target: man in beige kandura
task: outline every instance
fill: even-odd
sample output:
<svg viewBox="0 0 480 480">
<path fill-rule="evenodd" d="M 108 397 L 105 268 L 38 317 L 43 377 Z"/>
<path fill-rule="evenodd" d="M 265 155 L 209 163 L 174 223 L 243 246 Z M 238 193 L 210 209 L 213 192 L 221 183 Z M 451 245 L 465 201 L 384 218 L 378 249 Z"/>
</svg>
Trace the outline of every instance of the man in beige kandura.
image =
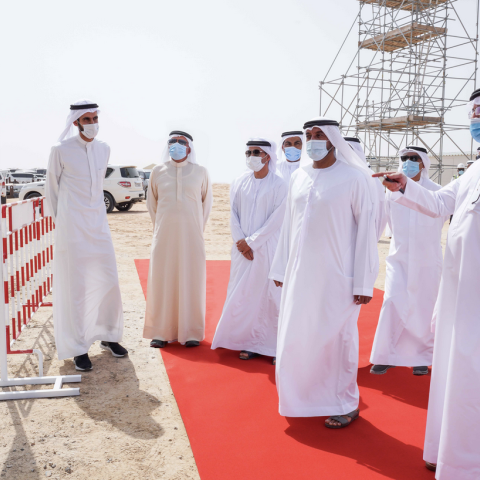
<svg viewBox="0 0 480 480">
<path fill-rule="evenodd" d="M 147 197 L 147 207 L 153 223 L 153 236 L 148 279 L 144 338 L 152 339 L 150 346 L 156 348 L 164 348 L 168 342 L 178 341 L 188 347 L 195 347 L 204 339 L 206 298 L 206 259 L 203 232 L 211 210 L 213 197 L 211 183 L 206 168 L 197 164 L 192 135 L 181 131 L 172 131 L 164 151 L 162 163 L 154 168 L 150 178 Z"/>
</svg>

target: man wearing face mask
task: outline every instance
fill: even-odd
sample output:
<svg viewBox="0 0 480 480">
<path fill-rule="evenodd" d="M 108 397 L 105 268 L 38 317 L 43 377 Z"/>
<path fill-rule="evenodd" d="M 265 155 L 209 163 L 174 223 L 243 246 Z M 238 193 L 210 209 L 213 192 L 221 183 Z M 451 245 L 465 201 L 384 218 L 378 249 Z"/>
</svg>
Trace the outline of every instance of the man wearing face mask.
<svg viewBox="0 0 480 480">
<path fill-rule="evenodd" d="M 292 173 L 297 170 L 300 165 L 300 161 L 302 152 L 303 141 L 302 143 L 303 131 L 290 131 L 282 133 L 282 140 L 277 155 L 280 161 L 277 170 L 279 174 L 285 181 L 288 186 Z"/>
<path fill-rule="evenodd" d="M 302 159 L 302 165 L 291 177 L 285 215 L 280 237 L 270 274 L 276 285 L 283 288 L 280 310 L 277 349 L 276 381 L 281 415 L 297 417 L 330 416 L 325 423 L 326 428 L 343 428 L 359 417 L 359 393 L 356 381 L 358 364 L 358 339 L 357 320 L 361 305 L 369 303 L 373 294 L 373 287 L 378 271 L 377 233 L 375 225 L 378 197 L 375 183 L 370 179 L 371 173 L 364 161 L 359 158 L 342 137 L 337 121 L 318 118 L 304 124 L 307 154 L 309 158 Z"/>
<path fill-rule="evenodd" d="M 148 278 L 144 338 L 152 339 L 150 346 L 154 348 L 164 348 L 168 342 L 178 341 L 188 347 L 197 347 L 204 338 L 205 330 L 206 287 L 206 259 L 204 241 L 204 230 L 212 205 L 212 187 L 206 168 L 198 164 L 192 136 L 184 131 L 171 131 L 165 146 L 161 163 L 152 170 L 148 187 L 147 206 L 153 225 L 153 236 Z"/>
<path fill-rule="evenodd" d="M 431 326 L 432 318 L 440 282 L 443 258 L 441 244 L 441 235 L 445 217 L 435 219 L 410 209 L 391 200 L 392 193 L 388 191 L 386 197 L 386 213 L 389 225 L 393 233 L 393 239 L 386 262 L 386 271 L 385 294 L 375 337 L 370 361 L 374 364 L 370 373 L 380 375 L 386 373 L 388 369 L 396 366 L 413 367 L 413 375 L 428 375 L 428 366 L 432 364 L 434 337 Z M 427 190 L 436 191 L 442 188 L 428 178 L 430 162 L 426 149 L 422 147 L 409 146 L 399 152 L 400 159 L 399 170 Z"/>
<path fill-rule="evenodd" d="M 110 154 L 110 146 L 95 138 L 99 130 L 98 117 L 98 105 L 88 100 L 81 100 L 70 106 L 70 114 L 67 118 L 66 126 L 59 139 L 59 143 L 52 147 L 47 172 L 45 191 L 46 200 L 56 226 L 55 234 L 53 276 L 55 283 L 53 293 L 53 313 L 56 344 L 59 360 L 74 357 L 75 369 L 85 372 L 93 368 L 87 352 L 94 341 L 101 340 L 101 348 L 109 351 L 116 357 L 123 357 L 129 352 L 119 344 L 123 333 L 123 311 L 114 251 L 106 214 L 103 191 L 103 182 Z"/>
<path fill-rule="evenodd" d="M 434 349 L 424 453 L 427 469 L 436 470 L 436 480 L 467 480 L 480 478 L 480 443 L 477 438 L 480 427 L 480 411 L 479 407 L 480 387 L 480 330 L 479 326 L 480 298 L 478 291 L 480 264 L 480 163 L 476 162 L 468 171 L 457 180 L 434 192 L 427 190 L 401 173 L 386 176 L 393 181 L 384 183 L 392 193 L 391 200 L 434 218 L 454 214 L 448 235 L 441 281 L 436 308 L 436 321 Z M 475 141 L 480 143 L 480 90 L 476 90 L 469 99 L 468 112 L 471 123 L 470 131 Z"/>
<path fill-rule="evenodd" d="M 230 279 L 224 309 L 216 330 L 212 345 L 212 349 L 221 347 L 241 351 L 239 359 L 246 360 L 262 355 L 274 357 L 275 363 L 277 336 L 277 326 L 281 293 L 268 278 L 271 265 L 278 241 L 285 210 L 285 203 L 288 187 L 282 178 L 276 174 L 276 165 L 277 159 L 274 143 L 264 138 L 252 138 L 247 143 L 246 157 L 249 170 L 234 181 L 231 187 L 231 230 L 234 243 L 232 249 Z"/>
<path fill-rule="evenodd" d="M 376 187 L 378 199 L 378 203 L 376 217 L 376 222 L 377 238 L 379 241 L 383 233 L 387 224 L 387 218 L 385 212 L 385 189 L 380 181 L 376 182 Z M 366 156 L 359 139 L 355 137 L 345 137 L 344 136 L 345 140 L 357 155 L 358 157 L 366 163 L 369 168 L 371 168 L 369 162 L 367 162 Z M 390 233 L 387 231 L 386 236 Z"/>
<path fill-rule="evenodd" d="M 457 174 L 453 176 L 451 181 L 454 181 L 461 177 L 465 172 L 465 166 L 463 163 L 459 163 L 457 166 Z"/>
</svg>

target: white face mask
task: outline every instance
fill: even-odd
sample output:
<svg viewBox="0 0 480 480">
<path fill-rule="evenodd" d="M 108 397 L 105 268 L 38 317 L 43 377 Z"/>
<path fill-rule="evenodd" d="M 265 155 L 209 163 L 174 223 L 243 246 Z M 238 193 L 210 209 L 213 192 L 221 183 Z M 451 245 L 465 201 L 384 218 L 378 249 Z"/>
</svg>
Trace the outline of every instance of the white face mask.
<svg viewBox="0 0 480 480">
<path fill-rule="evenodd" d="M 323 159 L 329 152 L 327 148 L 327 140 L 311 140 L 307 141 L 306 150 L 309 157 L 313 160 L 318 161 Z"/>
<path fill-rule="evenodd" d="M 91 139 L 95 138 L 98 133 L 99 129 L 99 125 L 100 124 L 96 123 L 94 124 L 90 124 L 82 125 L 83 128 L 82 135 L 89 139 Z"/>
<path fill-rule="evenodd" d="M 264 166 L 265 165 L 262 161 L 262 157 L 254 156 L 249 156 L 251 157 L 247 157 L 246 161 L 248 168 L 249 168 L 255 172 L 257 172 L 261 170 Z"/>
</svg>

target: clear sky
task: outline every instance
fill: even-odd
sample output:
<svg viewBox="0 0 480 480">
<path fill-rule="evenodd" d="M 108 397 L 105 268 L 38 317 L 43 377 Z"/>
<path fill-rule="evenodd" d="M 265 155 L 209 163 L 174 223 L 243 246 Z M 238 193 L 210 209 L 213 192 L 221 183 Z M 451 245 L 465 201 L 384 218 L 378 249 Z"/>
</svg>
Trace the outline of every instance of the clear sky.
<svg viewBox="0 0 480 480">
<path fill-rule="evenodd" d="M 318 82 L 325 74 L 358 11 L 358 1 L 354 0 L 189 0 L 185 1 L 147 0 L 84 0 L 76 2 L 61 0 L 24 0 L 15 2 L 3 2 L 0 20 L 1 77 L 2 105 L 0 109 L 0 168 L 46 166 L 50 149 L 63 129 L 69 104 L 81 98 L 90 98 L 101 106 L 99 138 L 108 142 L 112 148 L 111 163 L 145 165 L 158 162 L 170 129 L 186 130 L 194 136 L 198 161 L 207 167 L 214 182 L 229 182 L 245 168 L 245 143 L 249 136 L 265 136 L 277 141 L 282 131 L 301 128 L 304 122 L 319 114 Z M 345 49 L 346 61 L 355 54 L 356 42 L 354 37 Z M 475 0 L 462 0 L 462 9 L 467 12 L 475 6 Z"/>
</svg>

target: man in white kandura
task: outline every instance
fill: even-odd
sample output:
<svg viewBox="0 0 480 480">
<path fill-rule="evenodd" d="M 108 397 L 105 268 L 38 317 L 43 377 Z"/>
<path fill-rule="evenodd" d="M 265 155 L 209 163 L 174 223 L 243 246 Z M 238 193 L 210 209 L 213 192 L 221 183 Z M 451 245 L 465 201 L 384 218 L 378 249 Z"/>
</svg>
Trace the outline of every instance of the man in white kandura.
<svg viewBox="0 0 480 480">
<path fill-rule="evenodd" d="M 333 415 L 324 422 L 327 428 L 344 428 L 358 417 L 359 392 L 357 384 L 358 354 L 359 345 L 357 323 L 360 305 L 369 303 L 373 295 L 373 287 L 378 271 L 377 237 L 375 225 L 378 198 L 375 185 L 367 165 L 358 157 L 341 136 L 338 122 L 319 117 L 305 124 L 306 151 L 311 160 L 302 159 L 302 166 L 293 174 L 290 182 L 284 221 L 270 276 L 277 286 L 283 286 L 279 320 L 276 377 L 280 415 L 302 417 Z"/>
<path fill-rule="evenodd" d="M 428 366 L 432 364 L 434 337 L 431 324 L 440 281 L 443 259 L 441 244 L 442 227 L 447 218 L 441 217 L 435 219 L 410 209 L 391 200 L 392 193 L 387 191 L 386 209 L 389 225 L 394 233 L 386 263 L 385 295 L 376 332 L 370 361 L 374 364 L 371 369 L 372 374 L 384 374 L 390 368 L 397 366 L 413 367 L 413 375 L 428 375 Z M 399 152 L 400 160 L 398 170 L 429 191 L 438 191 L 441 187 L 428 178 L 430 163 L 426 148 L 410 146 Z"/>
<path fill-rule="evenodd" d="M 163 348 L 169 342 L 178 341 L 188 347 L 197 347 L 204 338 L 205 332 L 206 287 L 206 258 L 204 242 L 204 229 L 211 210 L 213 198 L 211 184 L 207 170 L 197 162 L 192 135 L 181 131 L 172 131 L 165 147 L 161 163 L 152 170 L 149 183 L 147 199 L 147 207 L 153 223 L 153 236 L 148 278 L 145 323 L 143 337 L 151 340 L 150 347 Z"/>
<path fill-rule="evenodd" d="M 278 174 L 283 178 L 288 186 L 291 176 L 299 167 L 301 158 L 303 142 L 303 131 L 291 131 L 282 133 L 281 143 L 277 153 L 277 155 L 279 162 L 277 169 Z"/>
<path fill-rule="evenodd" d="M 285 212 L 285 203 L 288 187 L 284 180 L 276 174 L 276 156 L 274 143 L 262 138 L 253 138 L 248 141 L 246 152 L 248 171 L 235 180 L 231 187 L 231 231 L 234 243 L 232 248 L 230 278 L 225 304 L 212 344 L 212 349 L 221 347 L 233 350 L 241 350 L 240 359 L 248 360 L 259 355 L 276 357 L 277 329 L 281 292 L 268 277 L 271 265 L 275 252 Z"/>
<path fill-rule="evenodd" d="M 377 192 L 378 200 L 377 210 L 376 215 L 376 222 L 377 238 L 379 241 L 383 233 L 387 224 L 387 217 L 385 211 L 385 188 L 380 181 L 376 181 L 375 184 Z M 344 137 L 346 141 L 358 156 L 370 169 L 370 164 L 368 163 L 363 149 L 360 140 L 356 137 Z"/>
<path fill-rule="evenodd" d="M 75 369 L 85 372 L 93 368 L 87 352 L 94 341 L 101 340 L 101 348 L 108 350 L 116 357 L 123 357 L 129 352 L 119 344 L 123 333 L 123 311 L 114 250 L 108 223 L 104 200 L 103 183 L 110 155 L 110 146 L 95 138 L 99 130 L 98 117 L 98 105 L 88 100 L 82 100 L 71 105 L 65 128 L 57 144 L 52 147 L 47 172 L 45 191 L 46 200 L 56 226 L 55 234 L 53 276 L 54 280 L 53 301 L 53 313 L 56 344 L 59 360 L 74 357 Z"/>
<path fill-rule="evenodd" d="M 476 162 L 462 177 L 435 192 L 430 191 L 400 173 L 387 176 L 395 182 L 385 182 L 388 189 L 395 193 L 391 196 L 392 200 L 433 218 L 444 217 L 454 213 L 448 235 L 441 281 L 436 308 L 437 314 L 433 360 L 424 454 L 427 468 L 436 470 L 436 480 L 475 480 L 480 478 L 480 313 L 479 277 L 480 263 L 480 162 Z M 470 131 L 475 141 L 480 143 L 480 90 L 476 90 L 471 96 L 469 105 Z"/>
</svg>

